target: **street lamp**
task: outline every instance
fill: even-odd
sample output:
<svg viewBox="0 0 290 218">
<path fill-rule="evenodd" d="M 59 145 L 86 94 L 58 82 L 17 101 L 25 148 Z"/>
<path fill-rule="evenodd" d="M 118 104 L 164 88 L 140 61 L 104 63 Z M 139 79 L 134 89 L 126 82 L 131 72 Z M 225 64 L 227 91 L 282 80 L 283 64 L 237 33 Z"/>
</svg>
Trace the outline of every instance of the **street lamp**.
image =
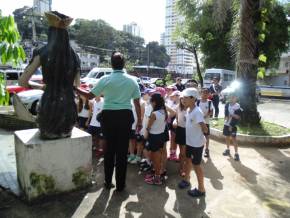
<svg viewBox="0 0 290 218">
<path fill-rule="evenodd" d="M 149 74 L 150 60 L 150 45 L 148 42 L 147 56 L 147 75 L 149 78 Z"/>
</svg>

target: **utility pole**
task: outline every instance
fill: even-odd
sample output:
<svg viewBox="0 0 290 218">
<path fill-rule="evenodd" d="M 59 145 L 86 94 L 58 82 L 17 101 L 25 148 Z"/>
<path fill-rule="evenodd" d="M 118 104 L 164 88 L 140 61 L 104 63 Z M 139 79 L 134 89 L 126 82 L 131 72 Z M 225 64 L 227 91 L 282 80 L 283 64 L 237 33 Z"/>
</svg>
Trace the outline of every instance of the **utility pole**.
<svg viewBox="0 0 290 218">
<path fill-rule="evenodd" d="M 147 56 L 147 75 L 149 78 L 149 74 L 150 60 L 150 45 L 148 42 Z"/>
<path fill-rule="evenodd" d="M 35 6 L 33 6 L 32 9 L 31 23 L 32 25 L 32 38 L 33 42 L 36 42 L 36 27 L 34 17 L 35 14 L 34 13 Z"/>
</svg>

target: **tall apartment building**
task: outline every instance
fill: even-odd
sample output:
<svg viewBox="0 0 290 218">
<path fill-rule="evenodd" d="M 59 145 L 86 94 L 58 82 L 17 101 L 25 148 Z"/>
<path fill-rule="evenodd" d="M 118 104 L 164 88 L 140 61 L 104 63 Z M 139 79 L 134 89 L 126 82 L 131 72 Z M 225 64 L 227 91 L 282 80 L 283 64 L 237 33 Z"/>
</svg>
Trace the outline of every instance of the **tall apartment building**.
<svg viewBox="0 0 290 218">
<path fill-rule="evenodd" d="M 162 33 L 160 36 L 160 45 L 163 45 L 164 47 L 165 43 L 165 33 Z"/>
<path fill-rule="evenodd" d="M 173 34 L 178 23 L 184 19 L 181 15 L 178 15 L 175 8 L 176 0 L 166 0 L 166 8 L 165 29 L 165 33 L 163 37 L 163 41 L 165 48 L 166 46 L 167 54 L 170 56 L 171 60 L 168 67 L 168 70 L 174 72 L 182 74 L 192 74 L 196 71 L 194 69 L 196 65 L 194 59 L 193 54 L 185 50 L 179 49 L 177 48 L 174 40 L 173 39 Z"/>
<path fill-rule="evenodd" d="M 141 28 L 136 24 L 138 23 L 133 22 L 132 23 L 124 25 L 123 26 L 123 31 L 131 34 L 138 37 L 141 37 Z"/>
<path fill-rule="evenodd" d="M 43 15 L 45 12 L 50 11 L 51 11 L 52 0 L 34 0 L 33 7 L 34 5 L 34 12 L 37 14 Z"/>
</svg>

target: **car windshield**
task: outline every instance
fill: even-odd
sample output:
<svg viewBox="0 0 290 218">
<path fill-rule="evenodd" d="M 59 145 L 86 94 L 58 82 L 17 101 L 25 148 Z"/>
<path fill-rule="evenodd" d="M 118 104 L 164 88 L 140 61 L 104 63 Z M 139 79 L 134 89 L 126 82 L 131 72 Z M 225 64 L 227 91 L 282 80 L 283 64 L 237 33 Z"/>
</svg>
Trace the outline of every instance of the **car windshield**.
<svg viewBox="0 0 290 218">
<path fill-rule="evenodd" d="M 39 68 L 35 71 L 34 75 L 42 75 L 42 72 L 40 68 Z"/>
<path fill-rule="evenodd" d="M 204 79 L 207 80 L 213 80 L 213 78 L 218 77 L 216 78 L 220 79 L 220 74 L 218 73 L 206 73 Z"/>
<path fill-rule="evenodd" d="M 89 78 L 96 78 L 96 77 L 98 73 L 98 71 L 93 71 L 89 72 L 90 73 L 86 76 Z"/>
</svg>

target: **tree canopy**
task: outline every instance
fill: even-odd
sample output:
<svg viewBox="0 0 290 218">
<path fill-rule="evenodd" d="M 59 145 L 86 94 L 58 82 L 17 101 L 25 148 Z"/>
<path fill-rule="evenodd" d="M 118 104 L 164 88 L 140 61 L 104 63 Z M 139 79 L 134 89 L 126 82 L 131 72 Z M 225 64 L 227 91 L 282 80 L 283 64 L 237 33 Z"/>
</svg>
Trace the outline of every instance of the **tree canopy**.
<svg viewBox="0 0 290 218">
<path fill-rule="evenodd" d="M 25 53 L 23 49 L 19 44 L 20 38 L 20 36 L 12 16 L 4 17 L 1 16 L 1 9 L 0 11 L 0 55 L 1 61 L 0 61 L 2 64 L 6 64 L 7 62 L 11 62 L 15 64 L 17 64 L 20 60 L 24 61 L 25 57 Z M 6 86 L 4 74 L 0 73 L 0 105 L 8 105 L 9 101 L 9 94 L 5 87 Z"/>
<path fill-rule="evenodd" d="M 114 29 L 112 26 L 103 20 L 96 20 L 76 19 L 75 24 L 69 28 L 70 37 L 78 43 L 83 49 L 100 55 L 101 64 L 105 65 L 109 62 L 107 60 L 113 50 L 118 50 L 124 53 L 127 60 L 132 64 L 147 64 L 147 47 L 145 47 L 145 42 L 143 38 L 134 36 L 128 33 Z M 27 40 L 31 40 L 33 37 L 33 32 L 32 19 L 35 24 L 36 36 L 37 40 L 44 41 L 46 40 L 48 27 L 46 19 L 40 16 L 34 14 L 33 9 L 29 7 L 23 7 L 15 10 L 13 13 L 22 39 Z M 169 61 L 169 58 L 164 47 L 152 42 L 150 45 L 150 62 L 157 66 L 166 67 Z"/>
<path fill-rule="evenodd" d="M 177 9 L 185 18 L 185 25 L 188 25 L 187 34 L 182 35 L 189 40 L 190 35 L 194 34 L 196 37 L 191 37 L 195 42 L 194 43 L 198 42 L 198 47 L 203 56 L 202 61 L 204 68 L 210 68 L 214 67 L 219 68 L 234 69 L 235 65 L 236 55 L 237 53 L 233 44 L 236 36 L 234 35 L 235 21 L 238 15 L 233 6 L 231 6 L 231 1 L 218 0 L 214 1 L 207 1 L 177 0 Z M 267 60 L 264 65 L 265 68 L 272 67 L 276 67 L 279 61 L 281 53 L 287 50 L 289 38 L 288 31 L 287 33 L 288 27 L 286 16 L 287 11 L 289 11 L 290 6 L 286 5 L 284 11 L 282 6 L 276 1 L 265 1 L 268 16 L 267 17 L 265 36 L 264 35 L 265 40 L 259 44 L 260 49 L 267 58 Z M 222 7 L 222 14 L 219 14 L 217 6 Z M 239 3 L 234 5 L 239 7 Z M 216 21 L 220 19 L 221 23 Z"/>
<path fill-rule="evenodd" d="M 20 34 L 23 40 L 31 40 L 33 36 L 33 32 L 32 27 L 33 29 L 32 22 L 32 18 L 35 25 L 36 37 L 38 40 L 45 41 L 47 37 L 47 31 L 48 31 L 46 19 L 45 20 L 42 16 L 36 15 L 31 7 L 24 6 L 24 7 L 14 10 L 13 15 L 18 28 Z"/>
</svg>

